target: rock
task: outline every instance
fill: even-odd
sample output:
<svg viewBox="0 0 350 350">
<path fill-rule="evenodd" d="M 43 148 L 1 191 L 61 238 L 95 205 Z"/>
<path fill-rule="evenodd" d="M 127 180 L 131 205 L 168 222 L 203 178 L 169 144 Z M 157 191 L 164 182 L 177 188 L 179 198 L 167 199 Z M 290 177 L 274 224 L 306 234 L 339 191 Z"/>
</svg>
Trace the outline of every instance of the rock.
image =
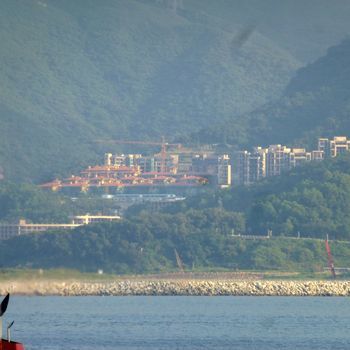
<svg viewBox="0 0 350 350">
<path fill-rule="evenodd" d="M 273 281 L 259 280 L 255 281 L 219 280 L 177 280 L 127 280 L 113 281 L 104 283 L 98 282 L 56 282 L 52 281 L 38 282 L 26 282 L 22 281 L 10 282 L 2 282 L 0 285 L 0 292 L 3 296 L 6 292 L 19 295 L 49 295 L 72 296 L 103 295 L 113 295 L 117 296 L 128 295 L 203 295 L 211 296 L 214 295 L 225 295 L 242 296 L 246 295 L 257 296 L 350 296 L 350 281 Z"/>
</svg>

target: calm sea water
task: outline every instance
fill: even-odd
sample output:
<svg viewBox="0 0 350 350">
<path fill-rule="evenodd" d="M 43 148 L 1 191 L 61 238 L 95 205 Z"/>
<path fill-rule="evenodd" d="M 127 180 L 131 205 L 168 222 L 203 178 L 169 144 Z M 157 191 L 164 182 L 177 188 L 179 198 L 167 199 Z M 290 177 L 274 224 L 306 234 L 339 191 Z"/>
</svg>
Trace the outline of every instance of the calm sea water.
<svg viewBox="0 0 350 350">
<path fill-rule="evenodd" d="M 350 298 L 240 297 L 13 297 L 5 317 L 6 322 L 15 320 L 12 337 L 25 343 L 27 350 L 41 349 L 45 350 L 120 349 L 131 350 L 150 349 L 154 350 L 205 349 L 291 349 L 350 349 Z"/>
</svg>

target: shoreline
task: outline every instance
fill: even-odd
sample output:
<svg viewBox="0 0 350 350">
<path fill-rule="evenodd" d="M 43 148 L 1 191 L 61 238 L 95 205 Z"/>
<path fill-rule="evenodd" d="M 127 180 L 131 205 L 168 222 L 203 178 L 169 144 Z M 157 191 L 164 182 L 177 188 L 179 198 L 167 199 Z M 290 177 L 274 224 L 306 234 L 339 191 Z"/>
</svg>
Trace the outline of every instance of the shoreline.
<svg viewBox="0 0 350 350">
<path fill-rule="evenodd" d="M 17 280 L 0 282 L 0 294 L 4 295 L 8 292 L 14 295 L 33 296 L 344 296 L 342 297 L 350 296 L 350 281 L 310 281 L 262 280 L 203 280 L 175 279 L 173 280 L 117 280 L 104 282 L 60 281 L 29 281 L 31 280 L 21 281 Z"/>
</svg>

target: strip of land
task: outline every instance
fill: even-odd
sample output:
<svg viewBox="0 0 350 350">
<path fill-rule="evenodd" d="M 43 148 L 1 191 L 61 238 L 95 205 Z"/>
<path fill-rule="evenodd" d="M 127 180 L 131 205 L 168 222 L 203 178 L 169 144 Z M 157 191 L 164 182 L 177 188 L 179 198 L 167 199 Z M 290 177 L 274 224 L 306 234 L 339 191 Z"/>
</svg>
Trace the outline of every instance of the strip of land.
<svg viewBox="0 0 350 350">
<path fill-rule="evenodd" d="M 143 296 L 174 296 L 178 295 L 185 296 L 298 296 L 350 296 L 350 281 L 293 281 L 277 280 L 273 281 L 259 280 L 194 280 L 184 279 L 162 280 L 139 280 L 126 279 L 107 282 L 102 282 L 95 281 L 91 282 L 61 281 L 4 281 L 0 283 L 0 294 L 4 295 L 7 292 L 17 295 L 38 295 L 47 296 L 51 295 L 66 296 Z"/>
</svg>

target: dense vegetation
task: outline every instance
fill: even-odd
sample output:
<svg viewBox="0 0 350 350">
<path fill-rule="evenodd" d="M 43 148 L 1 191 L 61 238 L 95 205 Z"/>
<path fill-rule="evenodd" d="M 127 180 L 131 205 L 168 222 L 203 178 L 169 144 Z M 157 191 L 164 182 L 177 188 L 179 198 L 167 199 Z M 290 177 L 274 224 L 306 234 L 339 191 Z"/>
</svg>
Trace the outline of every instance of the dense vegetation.
<svg viewBox="0 0 350 350">
<path fill-rule="evenodd" d="M 31 185 L 25 184 L 18 184 L 2 181 L 0 184 L 0 222 L 15 222 L 22 218 L 35 222 L 67 222 L 69 215 L 69 203 L 67 198 L 59 197 L 51 193 L 42 191 Z"/>
<path fill-rule="evenodd" d="M 189 211 L 186 215 L 148 214 L 118 223 L 93 225 L 78 228 L 72 232 L 63 232 L 40 234 L 14 238 L 0 243 L 0 266 L 6 267 L 55 268 L 61 267 L 78 269 L 82 271 L 95 271 L 102 268 L 105 272 L 128 273 L 140 273 L 176 270 L 175 248 L 177 250 L 187 270 L 199 270 L 225 268 L 230 269 L 273 269 L 311 271 L 321 271 L 327 264 L 323 241 L 283 239 L 273 239 L 262 241 L 250 241 L 232 237 L 230 232 L 232 227 L 241 228 L 242 218 L 238 215 L 219 210 L 212 209 L 201 211 Z M 331 244 L 338 266 L 349 266 L 350 244 Z"/>
</svg>

